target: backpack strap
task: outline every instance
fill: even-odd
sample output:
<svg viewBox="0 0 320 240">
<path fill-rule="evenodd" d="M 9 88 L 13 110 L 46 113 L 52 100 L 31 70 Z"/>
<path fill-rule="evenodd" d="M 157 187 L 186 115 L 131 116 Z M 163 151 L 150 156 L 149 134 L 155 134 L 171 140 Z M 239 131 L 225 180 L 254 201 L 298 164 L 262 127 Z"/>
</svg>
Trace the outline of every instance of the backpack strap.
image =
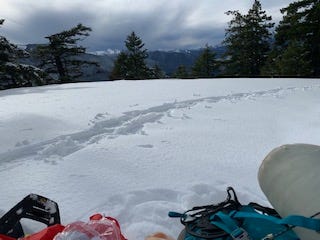
<svg viewBox="0 0 320 240">
<path fill-rule="evenodd" d="M 248 240 L 250 239 L 248 233 L 242 228 L 237 225 L 239 225 L 237 221 L 228 215 L 222 212 L 218 212 L 210 217 L 211 221 L 211 223 L 220 228 L 230 235 L 233 238 L 231 239 Z"/>
<path fill-rule="evenodd" d="M 193 208 L 182 213 L 173 212 L 169 212 L 169 217 L 180 218 L 181 224 L 185 225 L 185 229 L 186 233 L 200 239 L 222 239 L 230 234 L 217 226 L 210 223 L 210 216 L 217 213 L 221 211 L 225 211 L 229 212 L 233 210 L 239 210 L 242 206 L 237 197 L 236 193 L 232 187 L 227 187 L 227 196 L 226 200 L 217 204 L 214 204 L 202 206 L 197 206 Z M 237 233 L 234 234 L 238 235 Z"/>
<path fill-rule="evenodd" d="M 249 218 L 257 218 L 262 219 L 273 222 L 273 223 L 283 225 L 288 225 L 296 227 L 301 227 L 319 232 L 320 230 L 320 219 L 311 218 L 298 215 L 290 215 L 284 218 L 278 218 L 271 216 L 257 213 L 257 212 L 236 211 L 231 211 L 229 215 L 230 217 L 238 219 Z"/>
<path fill-rule="evenodd" d="M 227 190 L 228 195 L 225 201 L 217 204 L 195 207 L 183 213 L 169 212 L 169 216 L 180 218 L 181 223 L 185 226 L 185 234 L 192 237 L 191 239 L 224 239 L 245 240 L 249 239 L 249 235 L 255 236 L 259 236 L 259 239 L 272 239 L 280 236 L 280 239 L 299 239 L 297 235 L 291 229 L 295 227 L 300 227 L 316 231 L 320 233 L 320 219 L 315 219 L 314 217 L 320 214 L 320 212 L 310 217 L 306 217 L 293 215 L 283 218 L 272 208 L 265 207 L 255 203 L 250 203 L 247 205 L 241 205 L 237 198 L 236 193 L 230 186 Z M 254 226 L 260 226 L 257 228 Z"/>
<path fill-rule="evenodd" d="M 236 211 L 232 211 L 228 214 L 222 213 L 224 212 L 219 212 L 215 214 L 210 217 L 211 223 L 227 232 L 233 239 L 246 239 L 245 237 L 249 235 L 245 230 L 241 228 L 239 222 L 236 220 L 242 220 L 250 218 L 266 220 L 271 222 L 275 224 L 282 225 L 284 226 L 289 225 L 292 227 L 301 227 L 319 232 L 320 230 L 320 219 L 311 218 L 295 215 L 291 215 L 285 218 L 279 218 L 272 216 L 263 214 L 253 211 L 246 211 L 246 205 L 242 210 Z"/>
</svg>

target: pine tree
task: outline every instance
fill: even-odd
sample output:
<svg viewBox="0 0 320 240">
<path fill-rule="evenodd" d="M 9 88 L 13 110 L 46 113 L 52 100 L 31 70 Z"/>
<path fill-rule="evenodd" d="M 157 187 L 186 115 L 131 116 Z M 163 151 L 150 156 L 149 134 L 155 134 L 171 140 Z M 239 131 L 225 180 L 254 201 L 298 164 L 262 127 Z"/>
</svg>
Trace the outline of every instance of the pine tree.
<svg viewBox="0 0 320 240">
<path fill-rule="evenodd" d="M 269 54 L 266 65 L 262 69 L 262 74 L 268 76 L 280 76 L 293 77 L 310 76 L 312 73 L 311 61 L 308 58 L 309 53 L 305 46 L 299 42 L 295 41 L 291 41 L 285 49 L 276 51 L 275 49 Z"/>
<path fill-rule="evenodd" d="M 0 63 L 2 67 L 5 63 L 12 61 L 17 55 L 17 53 L 20 53 L 15 45 L 11 44 L 4 36 L 0 36 Z M 4 20 L 5 19 L 0 19 L 0 28 L 2 24 L 3 26 Z"/>
<path fill-rule="evenodd" d="M 217 63 L 215 59 L 215 55 L 214 52 L 212 52 L 208 44 L 207 44 L 203 51 L 197 59 L 192 69 L 192 76 L 196 78 L 210 78 L 214 76 L 215 72 L 217 69 Z"/>
<path fill-rule="evenodd" d="M 110 76 L 111 79 L 129 79 L 134 80 L 151 78 L 151 70 L 147 66 L 145 62 L 148 56 L 147 49 L 144 49 L 144 44 L 141 39 L 141 38 L 136 35 L 135 32 L 132 32 L 125 41 L 126 51 L 120 54 L 119 55 L 115 62 L 114 67 Z"/>
<path fill-rule="evenodd" d="M 16 87 L 33 86 L 46 84 L 50 79 L 42 70 L 30 65 L 24 64 L 19 64 L 19 59 L 29 57 L 29 54 L 25 51 L 19 48 L 15 45 L 9 42 L 4 36 L 0 36 L 0 89 Z M 0 27 L 4 23 L 4 19 L 0 19 Z"/>
<path fill-rule="evenodd" d="M 224 43 L 227 48 L 225 64 L 226 73 L 227 75 L 250 76 L 256 76 L 260 74 L 260 70 L 266 60 L 267 54 L 270 49 L 270 40 L 271 34 L 270 29 L 275 25 L 270 21 L 272 20 L 271 16 L 267 16 L 266 12 L 262 10 L 262 6 L 258 0 L 255 0 L 251 9 L 249 9 L 248 13 L 243 15 L 238 11 L 228 11 L 226 15 L 232 15 L 233 19 L 229 22 L 228 29 L 226 29 L 226 36 Z"/>
<path fill-rule="evenodd" d="M 295 56 L 296 61 L 291 60 L 287 63 L 291 65 L 285 66 L 282 62 L 282 67 L 288 69 L 293 65 L 297 66 L 301 64 L 302 58 L 305 62 L 302 64 L 307 68 L 303 71 L 306 76 L 320 77 L 320 0 L 301 0 L 292 3 L 287 7 L 281 9 L 281 13 L 284 14 L 282 21 L 280 21 L 279 25 L 276 29 L 275 40 L 275 48 L 278 49 L 278 60 L 288 56 L 288 52 L 292 52 L 296 51 Z M 280 69 L 280 73 L 285 70 Z M 303 47 L 304 51 L 301 51 Z M 311 67 L 311 73 L 309 70 Z"/>
<path fill-rule="evenodd" d="M 127 75 L 127 79 L 144 79 L 149 78 L 149 73 L 148 75 L 149 70 L 145 62 L 148 56 L 147 51 L 147 49 L 144 49 L 144 45 L 145 45 L 142 41 L 135 33 L 136 32 L 132 32 L 127 38 L 125 42 L 125 45 L 127 49 L 127 53 L 128 57 L 127 62 L 127 68 L 128 70 Z"/>
<path fill-rule="evenodd" d="M 76 57 L 85 53 L 86 49 L 82 46 L 78 46 L 78 41 L 82 40 L 89 35 L 89 31 L 92 29 L 81 24 L 78 24 L 77 26 L 70 29 L 46 37 L 50 44 L 41 46 L 36 50 L 36 55 L 42 60 L 40 66 L 45 68 L 48 73 L 54 74 L 58 74 L 60 83 L 71 82 L 78 77 L 82 76 L 81 66 L 91 64 L 97 65 L 96 63 L 82 60 Z"/>
<path fill-rule="evenodd" d="M 185 66 L 186 65 L 180 65 L 176 71 L 173 75 L 175 78 L 184 79 L 190 78 L 189 74 Z"/>
<path fill-rule="evenodd" d="M 280 60 L 278 62 L 279 66 L 278 67 L 280 70 L 280 74 L 286 76 L 310 76 L 311 72 L 311 62 L 308 60 L 307 55 L 308 53 L 305 47 L 298 42 L 290 42 L 290 43 L 282 55 Z"/>
<path fill-rule="evenodd" d="M 114 63 L 114 66 L 111 73 L 109 77 L 112 80 L 116 80 L 127 79 L 127 71 L 128 73 L 127 65 L 127 61 L 128 57 L 126 53 L 122 52 L 118 55 L 118 56 Z"/>
<path fill-rule="evenodd" d="M 151 69 L 150 67 L 150 72 L 149 74 L 151 79 L 162 79 L 166 77 L 164 72 L 163 72 L 159 66 L 160 65 L 155 64 Z"/>
</svg>

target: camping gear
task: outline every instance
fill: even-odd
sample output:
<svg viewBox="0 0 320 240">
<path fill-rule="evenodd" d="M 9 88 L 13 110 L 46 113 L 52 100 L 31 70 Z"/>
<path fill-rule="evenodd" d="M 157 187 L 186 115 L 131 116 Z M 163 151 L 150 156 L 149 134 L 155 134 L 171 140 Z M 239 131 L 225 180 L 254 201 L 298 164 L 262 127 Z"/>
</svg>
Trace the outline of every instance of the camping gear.
<svg viewBox="0 0 320 240">
<path fill-rule="evenodd" d="M 35 194 L 30 194 L 27 196 L 0 218 L 0 239 L 12 239 L 21 238 L 25 236 L 20 220 L 24 218 L 33 220 L 45 224 L 48 228 L 46 231 L 50 234 L 56 233 L 64 228 L 60 224 L 60 217 L 58 205 L 57 203 L 45 197 Z"/>
<path fill-rule="evenodd" d="M 244 205 L 240 203 L 233 188 L 228 187 L 226 200 L 217 204 L 195 207 L 183 213 L 169 212 L 169 216 L 179 218 L 184 228 L 179 236 L 178 240 L 264 240 L 313 240 L 320 239 L 320 212 L 318 200 L 319 195 L 317 187 L 320 180 L 319 170 L 320 166 L 320 146 L 305 144 L 293 144 L 279 147 L 275 149 L 266 156 L 259 170 L 258 179 L 262 190 L 274 208 L 265 207 L 255 203 L 251 203 Z M 36 194 L 30 194 L 0 218 L 0 240 L 123 240 L 127 239 L 121 234 L 120 225 L 116 219 L 98 214 L 91 216 L 89 222 L 75 222 L 65 226 L 61 225 L 58 204 L 52 200 Z M 24 217 L 46 224 L 46 228 L 39 232 L 26 236 L 20 221 Z M 149 236 L 148 240 L 170 240 L 169 236 L 162 233 L 158 233 Z"/>
<path fill-rule="evenodd" d="M 319 219 L 320 206 L 319 201 L 320 194 L 319 190 L 320 176 L 320 146 L 308 144 L 292 144 L 290 145 L 284 145 L 277 148 L 270 152 L 263 161 L 258 174 L 259 183 L 262 190 L 269 201 L 282 217 L 287 217 L 288 215 L 295 214 Z M 313 240 L 320 239 L 320 234 L 318 232 L 298 227 L 293 230 L 304 240 Z"/>
<path fill-rule="evenodd" d="M 62 232 L 57 234 L 54 238 L 54 240 L 113 240 L 127 240 L 121 233 L 120 226 L 117 220 L 111 217 L 105 217 L 100 214 L 96 214 L 91 216 L 89 222 L 85 222 L 79 221 L 69 224 L 68 224 Z"/>
<path fill-rule="evenodd" d="M 88 222 L 82 222 L 78 221 L 65 226 L 61 225 L 59 210 L 57 203 L 45 197 L 35 194 L 31 194 L 27 196 L 10 210 L 0 218 L 0 240 L 54 240 L 126 240 L 126 238 L 122 235 L 118 221 L 111 217 L 106 217 L 100 214 L 93 215 Z M 31 233 L 25 233 L 20 220 L 25 218 L 33 220 L 44 224 L 48 226 L 39 232 L 24 236 Z"/>
<path fill-rule="evenodd" d="M 233 188 L 229 187 L 227 190 L 227 199 L 223 202 L 217 204 L 197 207 L 195 207 L 183 213 L 169 212 L 169 217 L 178 217 L 185 227 L 177 240 L 202 240 L 206 239 L 225 240 L 237 239 L 238 240 L 265 240 L 269 239 L 286 240 L 296 240 L 301 239 L 292 231 L 292 227 L 301 226 L 316 231 L 320 231 L 320 220 L 310 218 L 306 218 L 302 216 L 289 216 L 282 219 L 274 209 L 262 206 L 256 203 L 250 203 L 246 205 L 242 205 L 239 201 Z"/>
</svg>

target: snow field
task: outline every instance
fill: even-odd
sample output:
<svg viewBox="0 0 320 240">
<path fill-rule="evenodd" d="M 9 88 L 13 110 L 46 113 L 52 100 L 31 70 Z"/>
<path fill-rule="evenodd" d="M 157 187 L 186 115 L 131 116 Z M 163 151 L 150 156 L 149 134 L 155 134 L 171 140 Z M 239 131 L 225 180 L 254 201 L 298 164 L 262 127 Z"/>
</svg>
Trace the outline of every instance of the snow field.
<svg viewBox="0 0 320 240">
<path fill-rule="evenodd" d="M 183 211 L 194 206 L 219 202 L 226 197 L 225 187 L 234 186 L 241 202 L 257 201 L 262 204 L 268 204 L 259 187 L 257 180 L 257 173 L 261 162 L 268 152 L 279 145 L 300 142 L 320 145 L 320 84 L 318 79 L 204 79 L 200 80 L 177 80 L 127 81 L 71 84 L 0 91 L 0 172 L 1 182 L 0 209 L 6 211 L 26 195 L 32 192 L 44 195 L 58 202 L 63 223 L 68 223 L 78 220 L 87 220 L 92 213 L 99 212 L 116 217 L 120 221 L 124 234 L 130 239 L 142 239 L 152 232 L 163 231 L 176 237 L 182 227 L 178 220 L 167 218 L 169 210 Z"/>
</svg>

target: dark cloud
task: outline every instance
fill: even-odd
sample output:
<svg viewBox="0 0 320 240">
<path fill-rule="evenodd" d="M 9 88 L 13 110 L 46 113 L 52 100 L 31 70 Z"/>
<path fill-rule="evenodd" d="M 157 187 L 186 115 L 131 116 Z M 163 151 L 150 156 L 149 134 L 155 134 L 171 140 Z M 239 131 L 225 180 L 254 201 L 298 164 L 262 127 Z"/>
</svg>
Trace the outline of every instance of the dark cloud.
<svg viewBox="0 0 320 240">
<path fill-rule="evenodd" d="M 10 24 L 11 20 L 9 17 L 8 22 L 11 26 L 5 29 L 9 33 L 14 33 L 26 42 L 41 42 L 45 41 L 44 37 L 65 30 L 69 29 L 77 24 L 77 23 L 82 22 L 83 24 L 90 23 L 91 16 L 88 12 L 70 11 L 58 11 L 47 9 L 40 9 L 37 11 L 33 12 L 27 16 L 22 19 L 17 21 L 13 24 Z"/>
<path fill-rule="evenodd" d="M 42 43 L 46 42 L 45 36 L 69 29 L 79 23 L 83 24 L 92 28 L 91 34 L 82 44 L 87 47 L 89 51 L 112 49 L 123 49 L 126 36 L 134 31 L 140 36 L 149 50 L 158 49 L 195 48 L 203 46 L 207 43 L 211 45 L 220 44 L 224 36 L 224 31 L 230 18 L 224 14 L 227 10 L 239 10 L 243 13 L 252 5 L 252 1 L 225 0 L 224 2 L 213 0 L 201 0 L 197 1 L 189 0 L 137 0 L 133 1 L 127 0 L 96 0 L 88 1 L 80 0 L 68 1 L 56 0 L 52 1 L 42 0 L 0 0 L 0 4 L 4 3 L 4 8 L 0 8 L 0 17 L 6 18 L 6 24 L 1 30 L 3 34 L 16 43 Z M 281 1 L 271 0 L 263 0 L 262 4 L 269 14 L 279 16 L 279 9 L 289 4 L 290 0 Z"/>
</svg>

